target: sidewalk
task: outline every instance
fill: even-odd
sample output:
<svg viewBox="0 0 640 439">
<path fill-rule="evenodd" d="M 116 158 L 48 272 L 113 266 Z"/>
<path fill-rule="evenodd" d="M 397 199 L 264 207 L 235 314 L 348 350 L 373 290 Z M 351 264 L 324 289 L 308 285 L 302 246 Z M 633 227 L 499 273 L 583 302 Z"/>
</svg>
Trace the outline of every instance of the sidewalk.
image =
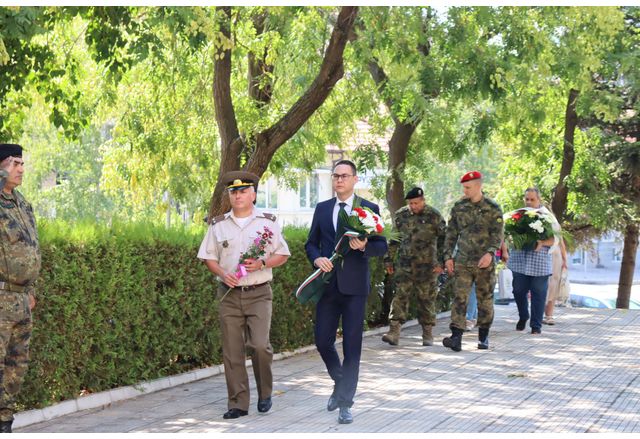
<svg viewBox="0 0 640 439">
<path fill-rule="evenodd" d="M 337 425 L 337 412 L 326 412 L 326 404 L 333 386 L 316 351 L 274 362 L 274 406 L 267 414 L 257 414 L 255 387 L 252 381 L 252 402 L 249 416 L 227 421 L 221 418 L 226 409 L 226 389 L 223 374 L 96 409 L 80 412 L 49 421 L 20 428 L 15 432 L 194 432 L 205 433 L 228 432 L 382 432 L 640 432 L 640 372 L 637 342 L 640 337 L 640 311 L 556 308 L 556 326 L 544 326 L 541 337 L 514 330 L 517 317 L 515 305 L 497 306 L 489 351 L 476 350 L 477 332 L 465 333 L 462 352 L 455 353 L 439 344 L 439 340 L 448 333 L 448 319 L 439 320 L 434 334 L 438 334 L 438 343 L 432 347 L 421 347 L 420 326 L 403 329 L 400 347 L 393 347 L 381 342 L 379 335 L 365 337 L 358 392 L 353 409 L 354 424 Z"/>
</svg>

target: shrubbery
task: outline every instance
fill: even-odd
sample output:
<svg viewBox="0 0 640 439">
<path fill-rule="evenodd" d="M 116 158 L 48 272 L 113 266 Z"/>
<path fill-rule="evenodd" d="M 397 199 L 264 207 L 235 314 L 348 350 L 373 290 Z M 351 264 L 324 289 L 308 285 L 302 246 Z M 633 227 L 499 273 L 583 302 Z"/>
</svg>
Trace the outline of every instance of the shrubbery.
<svg viewBox="0 0 640 439">
<path fill-rule="evenodd" d="M 40 228 L 43 268 L 38 284 L 38 303 L 34 311 L 34 330 L 31 346 L 31 364 L 19 399 L 23 409 L 41 407 L 63 400 L 124 385 L 128 385 L 222 362 L 214 278 L 195 256 L 206 228 L 169 229 L 143 224 L 105 227 L 89 224 L 42 223 Z M 271 341 L 276 352 L 313 344 L 313 306 L 300 306 L 292 293 L 312 270 L 304 252 L 307 228 L 286 228 L 285 235 L 292 255 L 286 265 L 275 270 Z M 369 324 L 376 324 L 380 316 L 383 266 L 379 257 L 371 261 L 373 290 L 367 309 Z"/>
</svg>

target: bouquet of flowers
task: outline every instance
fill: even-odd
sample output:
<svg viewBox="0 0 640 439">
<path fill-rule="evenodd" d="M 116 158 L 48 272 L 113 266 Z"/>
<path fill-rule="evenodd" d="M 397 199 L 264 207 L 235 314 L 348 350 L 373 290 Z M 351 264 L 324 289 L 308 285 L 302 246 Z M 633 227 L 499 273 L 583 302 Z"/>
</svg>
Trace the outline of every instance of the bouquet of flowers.
<svg viewBox="0 0 640 439">
<path fill-rule="evenodd" d="M 521 208 L 508 213 L 504 215 L 504 224 L 505 235 L 511 237 L 514 248 L 520 250 L 534 250 L 538 240 L 545 240 L 557 234 L 553 229 L 554 217 L 549 213 L 544 212 L 539 209 L 527 208 Z"/>
<path fill-rule="evenodd" d="M 373 235 L 379 235 L 391 238 L 390 233 L 386 228 L 380 216 L 367 207 L 354 207 L 350 215 L 347 215 L 345 211 L 340 211 L 340 215 L 342 216 L 342 220 L 346 225 L 349 232 L 358 232 L 358 237 L 362 238 Z"/>
<path fill-rule="evenodd" d="M 273 233 L 269 228 L 265 226 L 262 232 L 258 231 L 256 232 L 258 236 L 254 239 L 252 244 L 245 252 L 240 255 L 239 261 L 234 274 L 237 279 L 240 279 L 248 275 L 248 272 L 243 264 L 246 259 L 257 259 L 266 254 L 266 248 L 271 242 L 273 237 Z M 225 299 L 228 294 L 233 288 L 229 288 L 222 297 L 221 302 Z"/>
<path fill-rule="evenodd" d="M 263 231 L 257 231 L 257 236 L 248 250 L 241 254 L 235 274 L 237 279 L 247 276 L 248 273 L 243 263 L 247 259 L 258 259 L 266 254 L 266 247 L 270 244 L 273 237 L 273 232 L 268 227 L 264 226 Z"/>
<path fill-rule="evenodd" d="M 348 243 L 349 238 L 357 238 L 363 240 L 368 237 L 373 236 L 382 236 L 390 240 L 398 240 L 398 233 L 385 227 L 384 223 L 380 216 L 367 207 L 361 207 L 354 202 L 354 207 L 350 215 L 343 210 L 340 211 L 339 221 L 345 225 L 346 230 L 335 246 L 334 251 L 329 260 L 334 263 L 334 270 L 338 261 L 340 261 L 351 249 Z M 324 287 L 329 281 L 333 273 L 333 271 L 326 273 L 317 268 L 300 286 L 295 293 L 299 302 L 303 304 L 309 301 L 317 303 L 324 291 Z"/>
</svg>

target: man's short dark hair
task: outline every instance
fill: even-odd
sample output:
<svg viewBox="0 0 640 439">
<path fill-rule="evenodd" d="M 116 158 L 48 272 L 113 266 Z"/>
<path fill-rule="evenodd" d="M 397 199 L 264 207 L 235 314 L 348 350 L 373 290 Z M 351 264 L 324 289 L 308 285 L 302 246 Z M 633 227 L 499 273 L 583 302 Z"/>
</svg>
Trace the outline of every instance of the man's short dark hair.
<svg viewBox="0 0 640 439">
<path fill-rule="evenodd" d="M 333 168 L 334 171 L 336 167 L 340 165 L 346 165 L 350 166 L 353 172 L 353 175 L 357 175 L 357 171 L 356 166 L 352 161 L 346 159 L 342 159 L 335 163 L 335 164 Z"/>
<path fill-rule="evenodd" d="M 525 196 L 527 192 L 533 192 L 537 194 L 538 199 L 542 199 L 541 198 L 540 190 L 536 187 L 528 187 L 525 191 Z"/>
</svg>

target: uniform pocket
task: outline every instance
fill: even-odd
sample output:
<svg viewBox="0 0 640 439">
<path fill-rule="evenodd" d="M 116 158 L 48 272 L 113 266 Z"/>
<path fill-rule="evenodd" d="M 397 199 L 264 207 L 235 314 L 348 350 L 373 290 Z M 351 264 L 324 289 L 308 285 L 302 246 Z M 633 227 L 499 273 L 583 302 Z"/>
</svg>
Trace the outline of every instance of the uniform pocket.
<svg viewBox="0 0 640 439">
<path fill-rule="evenodd" d="M 17 321 L 20 320 L 25 308 L 28 309 L 28 295 L 20 293 L 8 292 L 2 292 L 0 295 L 0 315 L 9 320 Z"/>
<path fill-rule="evenodd" d="M 0 218 L 0 230 L 4 231 L 3 235 L 10 244 L 14 244 L 20 240 L 21 235 L 21 231 L 19 225 L 13 221 L 7 218 Z"/>
</svg>

